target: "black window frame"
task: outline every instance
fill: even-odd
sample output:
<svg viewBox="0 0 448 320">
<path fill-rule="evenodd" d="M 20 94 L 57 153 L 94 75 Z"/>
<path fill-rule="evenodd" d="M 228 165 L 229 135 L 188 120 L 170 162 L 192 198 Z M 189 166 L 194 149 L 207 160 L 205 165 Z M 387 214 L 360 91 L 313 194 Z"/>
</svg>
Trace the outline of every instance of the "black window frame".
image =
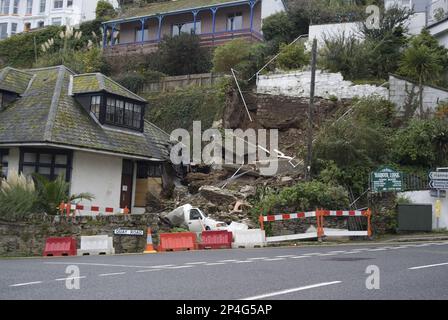
<svg viewBox="0 0 448 320">
<path fill-rule="evenodd" d="M 159 178 L 162 178 L 163 174 L 163 165 L 159 163 L 150 162 L 146 161 L 138 161 L 137 164 L 137 179 Z"/>
<path fill-rule="evenodd" d="M 33 148 L 20 148 L 19 168 L 19 172 L 23 172 L 24 166 L 30 167 L 34 166 L 34 172 L 37 173 L 39 172 L 39 168 L 43 167 L 46 168 L 50 168 L 50 172 L 49 179 L 52 180 L 56 179 L 55 170 L 57 168 L 62 169 L 66 169 L 65 179 L 67 183 L 71 181 L 72 168 L 73 162 L 73 151 L 64 149 L 55 149 Z M 25 162 L 24 157 L 25 153 L 31 153 L 36 154 L 36 162 Z M 40 154 L 49 154 L 52 156 L 50 164 L 46 163 L 40 163 Z M 63 155 L 67 156 L 67 164 L 63 165 L 59 164 L 56 164 L 56 155 Z"/>
<path fill-rule="evenodd" d="M 92 95 L 90 98 L 90 111 L 98 120 L 100 119 L 102 102 L 103 98 L 102 95 Z M 99 103 L 93 103 L 93 100 L 97 98 L 99 98 Z"/>
<path fill-rule="evenodd" d="M 101 118 L 101 123 L 104 124 L 121 127 L 129 129 L 136 131 L 143 132 L 144 130 L 144 120 L 146 103 L 141 102 L 121 96 L 112 94 L 104 94 L 102 115 Z M 132 104 L 132 108 L 130 120 L 127 116 L 126 109 L 128 104 Z M 114 121 L 111 121 L 109 115 L 113 114 Z M 135 114 L 138 114 L 140 119 L 138 120 L 135 118 Z M 114 100 L 114 104 L 109 104 L 110 100 Z M 136 112 L 136 107 L 139 108 L 139 112 Z M 139 121 L 139 126 L 134 125 Z M 115 112 L 109 112 L 113 108 Z M 118 108 L 117 108 L 119 104 L 123 106 Z"/>
<path fill-rule="evenodd" d="M 4 156 L 9 156 L 9 149 L 4 149 L 0 148 L 0 166 L 1 170 L 0 171 L 0 178 L 4 178 L 7 177 L 3 175 L 3 169 L 8 169 L 9 162 L 8 164 L 8 162 L 4 160 Z"/>
</svg>

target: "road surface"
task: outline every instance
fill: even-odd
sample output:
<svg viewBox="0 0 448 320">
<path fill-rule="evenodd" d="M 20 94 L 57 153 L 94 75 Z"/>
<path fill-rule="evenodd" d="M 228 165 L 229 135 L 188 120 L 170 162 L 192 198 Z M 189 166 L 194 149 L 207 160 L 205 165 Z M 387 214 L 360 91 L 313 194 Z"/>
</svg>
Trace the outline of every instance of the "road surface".
<svg viewBox="0 0 448 320">
<path fill-rule="evenodd" d="M 448 241 L 385 245 L 350 245 L 199 251 L 141 255 L 129 255 L 0 260 L 0 299 L 128 299 L 225 300 L 248 299 L 252 300 L 277 299 L 448 299 Z M 379 281 L 367 280 L 373 270 L 379 271 Z M 366 282 L 379 284 L 379 289 L 367 289 Z M 79 274 L 71 273 L 75 265 L 79 270 Z M 67 284 L 73 288 L 67 290 Z"/>
</svg>

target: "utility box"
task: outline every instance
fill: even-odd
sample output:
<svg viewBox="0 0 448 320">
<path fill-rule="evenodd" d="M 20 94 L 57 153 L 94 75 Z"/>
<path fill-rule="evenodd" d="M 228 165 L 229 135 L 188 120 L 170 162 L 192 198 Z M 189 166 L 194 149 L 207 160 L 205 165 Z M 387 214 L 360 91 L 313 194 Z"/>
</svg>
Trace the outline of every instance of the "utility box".
<svg viewBox="0 0 448 320">
<path fill-rule="evenodd" d="M 432 231 L 432 205 L 424 204 L 402 204 L 398 206 L 398 227 L 399 231 Z"/>
</svg>

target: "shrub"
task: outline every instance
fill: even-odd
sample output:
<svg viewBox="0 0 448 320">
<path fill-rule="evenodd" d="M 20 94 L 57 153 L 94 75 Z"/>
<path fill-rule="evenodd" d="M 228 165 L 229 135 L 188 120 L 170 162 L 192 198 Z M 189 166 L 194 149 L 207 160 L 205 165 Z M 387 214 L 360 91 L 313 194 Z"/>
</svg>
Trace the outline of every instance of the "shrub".
<svg viewBox="0 0 448 320">
<path fill-rule="evenodd" d="M 200 41 L 199 36 L 182 33 L 181 35 L 172 37 L 167 37 L 162 40 L 159 45 L 159 50 L 149 56 L 149 69 L 161 72 L 171 76 L 204 73 L 211 71 L 211 57 L 209 49 L 200 46 Z"/>
<path fill-rule="evenodd" d="M 74 201 L 79 200 L 93 200 L 94 196 L 89 193 L 84 193 L 73 195 L 69 195 L 70 183 L 66 182 L 64 177 L 62 175 L 57 177 L 54 181 L 50 181 L 45 177 L 38 174 L 33 174 L 36 181 L 37 187 L 38 198 L 37 203 L 37 208 L 43 212 L 52 215 L 56 215 L 58 212 L 58 207 L 60 203 L 65 202 L 65 203 Z"/>
<path fill-rule="evenodd" d="M 277 62 L 280 68 L 287 70 L 299 69 L 308 64 L 310 60 L 309 54 L 305 53 L 305 47 L 302 43 L 297 43 L 292 45 L 281 45 L 280 50 L 280 54 L 279 54 Z"/>
<path fill-rule="evenodd" d="M 141 91 L 146 83 L 146 81 L 145 76 L 141 74 L 136 72 L 131 72 L 133 73 L 124 73 L 119 76 L 113 79 L 131 91 L 136 93 Z"/>
<path fill-rule="evenodd" d="M 344 33 L 334 37 L 324 37 L 324 45 L 320 52 L 321 57 L 318 61 L 322 68 L 326 69 L 331 72 L 340 72 L 347 79 L 353 80 L 363 78 L 367 78 L 369 75 L 366 66 L 368 62 L 368 52 L 364 43 L 359 40 L 353 35 L 346 37 Z"/>
<path fill-rule="evenodd" d="M 259 215 L 261 211 L 263 214 L 272 213 L 279 213 L 285 210 L 290 212 L 301 211 L 314 210 L 318 208 L 332 209 L 337 208 L 343 209 L 349 207 L 349 199 L 347 191 L 343 187 L 318 181 L 314 181 L 310 182 L 303 182 L 299 183 L 294 186 L 282 189 L 278 194 L 272 193 L 256 204 L 253 210 L 254 214 Z"/>
<path fill-rule="evenodd" d="M 17 172 L 10 172 L 8 179 L 2 179 L 0 186 L 0 217 L 7 219 L 22 219 L 27 215 L 33 213 L 36 208 L 37 202 L 37 195 L 34 183 L 32 179 L 26 177 L 22 174 L 17 174 Z"/>
<path fill-rule="evenodd" d="M 104 0 L 100 0 L 97 4 L 96 11 L 96 19 L 104 21 L 110 20 L 115 17 L 116 17 L 117 14 L 113 6 L 109 2 Z"/>
<path fill-rule="evenodd" d="M 248 61 L 251 53 L 251 49 L 252 45 L 246 41 L 240 39 L 236 39 L 229 42 L 215 49 L 213 60 L 213 72 L 222 72 L 229 73 L 231 68 L 235 68 L 239 64 L 245 61 Z"/>
<path fill-rule="evenodd" d="M 266 41 L 270 41 L 274 43 L 277 49 L 280 44 L 287 44 L 294 40 L 297 31 L 295 30 L 294 25 L 289 16 L 288 13 L 282 12 L 270 16 L 266 18 L 263 22 L 262 28 L 264 37 Z"/>
<path fill-rule="evenodd" d="M 407 126 L 398 130 L 393 139 L 393 159 L 398 163 L 402 165 L 407 165 L 420 166 L 428 168 L 433 167 L 438 165 L 443 166 L 448 164 L 448 129 L 445 122 L 439 119 L 422 120 L 412 119 Z"/>
</svg>

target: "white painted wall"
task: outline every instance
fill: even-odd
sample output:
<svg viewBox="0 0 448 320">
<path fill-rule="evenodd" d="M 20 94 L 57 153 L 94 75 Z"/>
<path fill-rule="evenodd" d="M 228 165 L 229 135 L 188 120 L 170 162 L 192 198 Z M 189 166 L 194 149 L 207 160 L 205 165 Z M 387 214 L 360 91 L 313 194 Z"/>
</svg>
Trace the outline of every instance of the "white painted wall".
<svg viewBox="0 0 448 320">
<path fill-rule="evenodd" d="M 448 21 L 444 21 L 440 23 L 429 28 L 429 32 L 438 39 L 439 44 L 444 46 L 448 49 Z"/>
<path fill-rule="evenodd" d="M 397 110 L 402 111 L 403 106 L 408 98 L 408 93 L 406 92 L 411 92 L 412 86 L 412 82 L 410 82 L 393 75 L 389 75 L 389 100 L 397 106 Z M 440 101 L 448 100 L 448 91 L 428 86 L 424 86 L 423 95 L 423 107 L 425 111 L 434 111 Z M 416 85 L 414 89 L 415 95 L 417 98 L 418 94 L 418 86 Z"/>
<path fill-rule="evenodd" d="M 122 157 L 106 155 L 80 151 L 74 151 L 73 160 L 73 166 L 70 192 L 73 194 L 88 192 L 94 194 L 95 198 L 92 202 L 85 201 L 81 204 L 90 205 L 96 205 L 102 207 L 107 207 L 120 208 L 120 195 L 122 172 Z"/>
<path fill-rule="evenodd" d="M 433 229 L 436 229 L 435 203 L 438 198 L 430 197 L 430 192 L 427 190 L 425 191 L 415 191 L 399 193 L 399 196 L 403 196 L 407 198 L 416 204 L 429 204 L 433 206 L 433 220 L 432 218 Z M 444 229 L 448 229 L 448 198 L 443 198 L 439 200 L 441 200 L 442 204 L 442 210 L 441 217 L 439 220 L 439 228 Z"/>
<path fill-rule="evenodd" d="M 345 38 L 353 35 L 357 37 L 358 39 L 362 39 L 361 35 L 359 32 L 361 29 L 361 23 L 357 22 L 351 22 L 347 23 L 334 23 L 330 24 L 310 25 L 309 30 L 309 44 L 315 37 L 318 42 L 318 46 L 323 46 L 325 37 L 330 39 L 344 34 Z"/>
<path fill-rule="evenodd" d="M 19 168 L 20 154 L 19 148 L 9 148 L 8 163 L 8 177 L 11 172 L 19 172 Z"/>
<path fill-rule="evenodd" d="M 318 70 L 316 74 L 316 89 L 315 94 L 317 97 L 328 98 L 334 96 L 340 99 L 347 99 L 357 97 L 363 97 L 375 94 L 384 98 L 388 98 L 388 91 L 386 88 L 369 85 L 355 85 L 349 81 L 345 81 L 340 73 L 329 73 Z M 310 93 L 311 71 L 293 71 L 295 72 L 262 75 L 257 78 L 257 93 L 264 94 L 280 95 L 298 97 L 309 97 Z"/>
<path fill-rule="evenodd" d="M 426 25 L 426 13 L 424 12 L 420 12 L 412 15 L 409 19 L 405 25 L 406 25 L 408 29 L 407 34 L 412 35 L 418 35 Z"/>
<path fill-rule="evenodd" d="M 261 18 L 262 20 L 276 13 L 285 11 L 285 7 L 283 1 L 281 0 L 262 0 Z"/>
</svg>

